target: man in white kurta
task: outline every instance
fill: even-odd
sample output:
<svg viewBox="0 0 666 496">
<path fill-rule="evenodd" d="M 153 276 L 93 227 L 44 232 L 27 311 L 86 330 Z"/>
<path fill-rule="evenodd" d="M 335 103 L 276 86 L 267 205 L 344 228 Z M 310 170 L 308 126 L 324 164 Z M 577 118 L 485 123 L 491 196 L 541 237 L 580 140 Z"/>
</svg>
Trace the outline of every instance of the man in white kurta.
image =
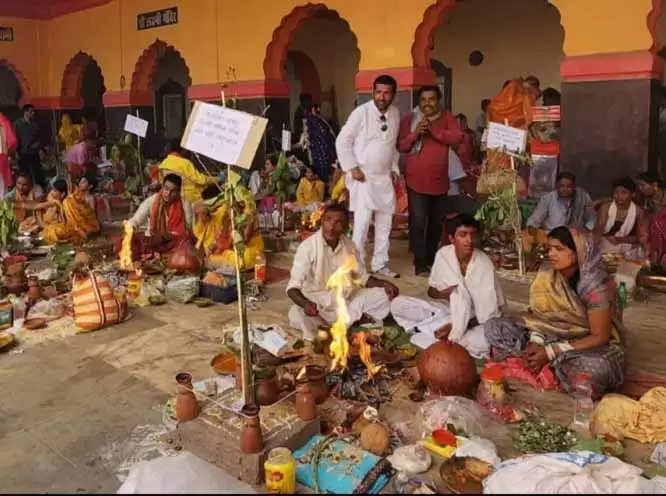
<svg viewBox="0 0 666 496">
<path fill-rule="evenodd" d="M 475 247 L 479 224 L 472 218 L 463 214 L 454 220 L 455 234 L 450 237 L 452 244 L 443 247 L 437 252 L 430 276 L 428 295 L 433 299 L 429 301 L 411 297 L 398 297 L 392 301 L 391 311 L 397 323 L 409 331 L 416 329 L 438 339 L 446 338 L 465 347 L 473 357 L 482 357 L 488 355 L 489 347 L 485 337 L 482 324 L 491 318 L 500 317 L 504 303 L 504 297 L 495 275 L 494 265 L 486 254 Z"/>
<path fill-rule="evenodd" d="M 289 311 L 290 325 L 302 331 L 304 340 L 313 340 L 318 326 L 330 326 L 337 318 L 337 309 L 334 292 L 326 287 L 329 277 L 351 257 L 359 258 L 359 254 L 351 240 L 344 235 L 348 226 L 347 213 L 343 206 L 336 205 L 328 208 L 323 217 L 321 229 L 300 244 L 295 255 L 287 290 L 287 294 L 294 303 Z M 398 289 L 391 283 L 373 278 L 368 273 L 360 263 L 354 278 L 359 281 L 360 287 L 355 288 L 346 295 L 349 318 L 346 323 L 347 327 L 367 316 L 376 322 L 380 322 L 388 315 L 390 307 L 390 299 L 398 294 Z"/>
<path fill-rule="evenodd" d="M 347 173 L 346 182 L 350 197 L 350 210 L 354 212 L 353 240 L 361 256 L 361 263 L 364 263 L 365 247 L 369 228 L 374 216 L 375 241 L 371 267 L 373 273 L 390 277 L 399 276 L 389 269 L 389 241 L 392 224 L 392 217 L 396 208 L 396 198 L 393 183 L 399 176 L 399 153 L 396 146 L 399 130 L 400 118 L 398 109 L 392 105 L 397 86 L 395 80 L 389 76 L 381 76 L 375 80 L 373 88 L 373 100 L 361 105 L 354 110 L 341 130 L 336 141 L 337 154 L 342 170 Z"/>
</svg>

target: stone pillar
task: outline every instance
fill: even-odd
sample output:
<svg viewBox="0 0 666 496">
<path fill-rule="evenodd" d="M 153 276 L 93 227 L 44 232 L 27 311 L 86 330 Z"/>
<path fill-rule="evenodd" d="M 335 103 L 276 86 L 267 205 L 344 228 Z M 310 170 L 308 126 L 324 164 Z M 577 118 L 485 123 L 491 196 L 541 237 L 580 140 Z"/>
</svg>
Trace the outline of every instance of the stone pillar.
<svg viewBox="0 0 666 496">
<path fill-rule="evenodd" d="M 561 65 L 562 87 L 561 170 L 573 172 L 582 186 L 595 198 L 611 195 L 611 184 L 617 178 L 628 175 L 634 177 L 640 172 L 657 170 L 657 146 L 659 93 L 663 69 L 662 59 L 649 51 L 630 52 L 570 57 L 565 58 Z"/>
</svg>

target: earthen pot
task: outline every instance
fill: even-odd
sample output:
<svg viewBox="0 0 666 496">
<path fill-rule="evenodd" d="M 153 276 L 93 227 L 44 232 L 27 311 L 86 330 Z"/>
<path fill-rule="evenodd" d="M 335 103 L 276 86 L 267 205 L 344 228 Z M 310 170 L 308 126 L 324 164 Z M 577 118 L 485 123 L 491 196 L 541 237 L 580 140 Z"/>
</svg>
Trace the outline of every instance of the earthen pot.
<svg viewBox="0 0 666 496">
<path fill-rule="evenodd" d="M 428 389 L 434 393 L 444 395 L 471 396 L 479 380 L 475 363 L 465 348 L 456 343 L 448 341 L 438 341 L 427 348 L 418 359 L 417 365 L 419 374 Z"/>
<path fill-rule="evenodd" d="M 279 386 L 275 374 L 272 375 L 272 376 L 255 380 L 255 393 L 257 402 L 263 406 L 270 405 L 276 402 L 279 398 Z"/>
<path fill-rule="evenodd" d="M 263 439 L 260 422 L 259 413 L 259 407 L 252 405 L 245 405 L 241 411 L 245 416 L 240 438 L 240 450 L 244 453 L 249 454 L 262 452 L 263 448 Z"/>
<path fill-rule="evenodd" d="M 176 378 L 177 385 L 176 389 L 177 393 L 175 405 L 175 411 L 177 419 L 182 422 L 192 420 L 197 417 L 199 412 L 197 400 L 193 392 L 192 379 L 191 374 L 183 372 L 176 375 L 175 380 Z"/>
<path fill-rule="evenodd" d="M 8 293 L 16 295 L 22 295 L 27 289 L 27 285 L 25 279 L 21 274 L 17 276 L 9 276 L 5 277 L 5 286 L 7 289 Z"/>
<path fill-rule="evenodd" d="M 326 399 L 329 392 L 326 383 L 326 372 L 323 367 L 315 365 L 308 365 L 306 368 L 306 375 L 309 387 L 314 397 L 316 404 L 322 404 Z"/>
<path fill-rule="evenodd" d="M 315 400 L 309 385 L 307 382 L 301 382 L 296 387 L 295 407 L 297 414 L 301 420 L 306 421 L 313 420 L 317 416 Z"/>
<path fill-rule="evenodd" d="M 27 299 L 32 305 L 38 301 L 42 298 L 42 291 L 39 282 L 38 277 L 33 276 L 28 279 L 28 286 Z"/>
</svg>

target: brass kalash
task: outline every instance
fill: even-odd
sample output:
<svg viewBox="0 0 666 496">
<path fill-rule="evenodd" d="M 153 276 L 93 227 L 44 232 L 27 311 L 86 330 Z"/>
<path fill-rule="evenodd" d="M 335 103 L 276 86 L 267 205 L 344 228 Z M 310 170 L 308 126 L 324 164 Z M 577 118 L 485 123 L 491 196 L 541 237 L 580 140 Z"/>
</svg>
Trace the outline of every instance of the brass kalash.
<svg viewBox="0 0 666 496">
<path fill-rule="evenodd" d="M 352 374 L 349 367 L 350 357 L 350 345 L 347 335 L 347 328 L 346 324 L 350 318 L 346 299 L 361 282 L 354 277 L 358 269 L 358 262 L 354 256 L 349 256 L 342 266 L 331 275 L 327 282 L 327 288 L 334 291 L 337 311 L 336 319 L 330 328 L 331 340 L 329 347 L 329 353 L 332 359 L 330 370 L 336 374 L 338 385 L 334 389 L 333 394 L 346 399 L 362 399 L 374 402 L 379 402 L 382 395 L 375 381 L 379 373 L 383 371 L 384 365 L 376 365 L 372 359 L 372 348 L 369 342 L 366 332 L 360 331 L 353 334 L 353 345 L 358 347 L 358 356 L 368 374 L 359 382 L 357 374 Z M 362 385 L 374 385 L 377 394 L 365 393 L 360 389 Z M 353 389 L 355 393 L 348 393 Z"/>
</svg>

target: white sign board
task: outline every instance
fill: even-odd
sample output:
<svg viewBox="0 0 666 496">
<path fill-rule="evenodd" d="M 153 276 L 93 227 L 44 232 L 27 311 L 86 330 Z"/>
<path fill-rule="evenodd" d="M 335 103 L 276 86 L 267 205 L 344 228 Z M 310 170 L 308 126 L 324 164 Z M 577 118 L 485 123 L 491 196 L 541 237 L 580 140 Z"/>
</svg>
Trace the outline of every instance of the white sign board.
<svg viewBox="0 0 666 496">
<path fill-rule="evenodd" d="M 522 153 L 525 151 L 527 134 L 526 130 L 516 128 L 494 122 L 490 122 L 488 126 L 488 132 L 486 149 L 506 149 L 507 152 Z"/>
<path fill-rule="evenodd" d="M 292 135 L 291 131 L 284 129 L 282 131 L 282 151 L 286 152 L 291 150 L 291 135 Z"/>
<path fill-rule="evenodd" d="M 124 130 L 128 132 L 136 135 L 140 137 L 145 138 L 148 126 L 148 121 L 142 119 L 130 114 L 127 114 Z"/>
<path fill-rule="evenodd" d="M 243 112 L 212 104 L 196 101 L 192 110 L 180 145 L 187 149 L 226 164 L 234 165 L 247 169 L 251 167 L 257 148 L 261 140 L 267 124 L 267 119 Z"/>
</svg>

